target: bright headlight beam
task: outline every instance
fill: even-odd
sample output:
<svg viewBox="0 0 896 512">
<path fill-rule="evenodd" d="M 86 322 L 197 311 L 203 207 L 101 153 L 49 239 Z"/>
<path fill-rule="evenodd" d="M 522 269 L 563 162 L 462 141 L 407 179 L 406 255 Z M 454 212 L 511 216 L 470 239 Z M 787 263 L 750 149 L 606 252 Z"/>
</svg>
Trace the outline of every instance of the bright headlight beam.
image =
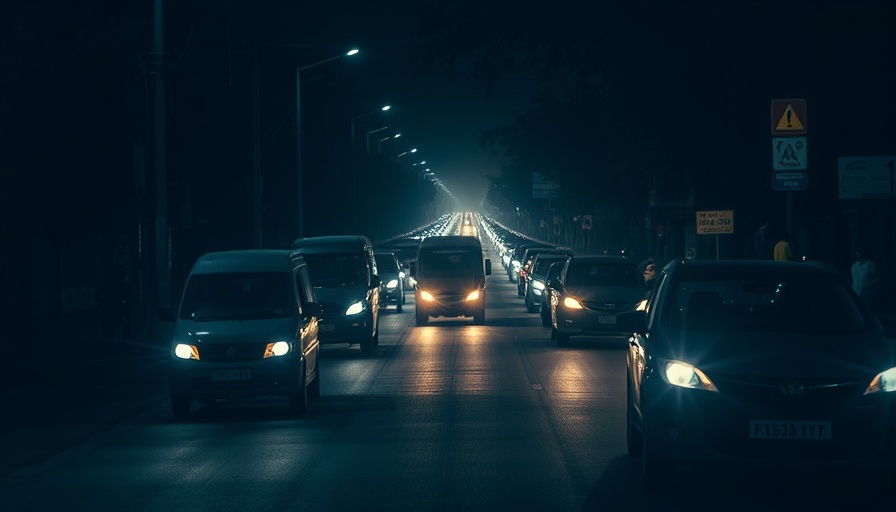
<svg viewBox="0 0 896 512">
<path fill-rule="evenodd" d="M 889 392 L 896 391 L 896 366 L 880 373 L 873 379 L 864 392 L 865 395 L 881 392 Z"/>
<path fill-rule="evenodd" d="M 666 361 L 661 363 L 661 375 L 664 380 L 671 385 L 685 388 L 696 389 L 703 389 L 709 391 L 718 391 L 714 384 L 702 371 L 690 364 L 679 361 Z"/>
</svg>

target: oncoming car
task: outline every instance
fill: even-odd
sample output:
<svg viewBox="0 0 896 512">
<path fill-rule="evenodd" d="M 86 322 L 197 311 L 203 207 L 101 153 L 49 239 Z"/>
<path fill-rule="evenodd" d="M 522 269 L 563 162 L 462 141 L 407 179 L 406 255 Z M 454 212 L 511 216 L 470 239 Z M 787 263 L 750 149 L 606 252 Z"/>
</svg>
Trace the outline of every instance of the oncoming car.
<svg viewBox="0 0 896 512">
<path fill-rule="evenodd" d="M 416 321 L 418 326 L 426 325 L 431 317 L 472 317 L 475 324 L 485 323 L 486 301 L 486 276 L 491 274 L 491 263 L 488 258 L 484 258 L 481 243 L 477 237 L 458 235 L 429 236 L 422 240 L 418 252 L 417 265 L 414 271 L 417 284 L 415 295 Z"/>
<path fill-rule="evenodd" d="M 896 403 L 896 352 L 894 341 L 836 271 L 819 263 L 736 260 L 728 261 L 677 261 L 665 266 L 645 310 L 618 315 L 617 326 L 631 332 L 627 357 L 627 441 L 629 453 L 642 458 L 642 478 L 649 487 L 667 486 L 674 482 L 676 465 L 721 462 L 745 464 L 800 466 L 843 465 L 865 471 L 889 469 L 893 462 Z"/>
</svg>

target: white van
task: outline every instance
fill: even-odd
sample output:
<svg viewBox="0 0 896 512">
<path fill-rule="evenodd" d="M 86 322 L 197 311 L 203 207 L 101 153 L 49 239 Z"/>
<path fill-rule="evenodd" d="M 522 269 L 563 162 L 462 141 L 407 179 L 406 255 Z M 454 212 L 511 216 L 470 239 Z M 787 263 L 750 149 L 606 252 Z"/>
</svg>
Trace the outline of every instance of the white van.
<svg viewBox="0 0 896 512">
<path fill-rule="evenodd" d="M 171 405 L 174 416 L 179 419 L 188 417 L 193 399 L 207 403 L 223 398 L 266 396 L 287 396 L 293 412 L 305 412 L 310 399 L 319 398 L 320 392 L 318 321 L 321 309 L 315 297 L 307 265 L 300 254 L 286 250 L 240 250 L 205 254 L 196 261 L 186 282 L 179 306 L 175 311 L 169 378 Z"/>
</svg>

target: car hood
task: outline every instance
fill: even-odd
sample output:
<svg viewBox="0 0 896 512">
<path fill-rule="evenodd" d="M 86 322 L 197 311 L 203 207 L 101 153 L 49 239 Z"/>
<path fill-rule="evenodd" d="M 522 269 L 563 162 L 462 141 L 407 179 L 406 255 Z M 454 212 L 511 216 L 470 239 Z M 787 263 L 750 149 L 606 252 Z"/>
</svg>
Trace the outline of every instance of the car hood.
<svg viewBox="0 0 896 512">
<path fill-rule="evenodd" d="M 174 334 L 174 341 L 180 343 L 216 344 L 255 341 L 259 342 L 285 340 L 293 339 L 297 331 L 297 322 L 295 318 L 277 318 L 271 319 L 236 320 L 214 320 L 206 321 L 178 320 Z"/>
<path fill-rule="evenodd" d="M 335 304 L 347 306 L 357 301 L 361 301 L 366 299 L 368 289 L 362 285 L 346 285 L 348 286 L 324 287 L 314 287 L 315 294 L 317 301 L 323 304 Z"/>
<path fill-rule="evenodd" d="M 417 288 L 429 291 L 434 291 L 471 290 L 484 288 L 484 281 L 482 277 L 456 276 L 449 277 L 417 277 Z"/>
<path fill-rule="evenodd" d="M 624 303 L 634 303 L 644 299 L 647 295 L 647 289 L 639 287 L 590 286 L 564 286 L 564 294 L 572 296 L 582 301 L 587 302 Z"/>
<path fill-rule="evenodd" d="M 847 334 L 737 333 L 702 334 L 704 341 L 697 343 L 688 342 L 668 343 L 662 351 L 668 358 L 684 361 L 693 364 L 711 376 L 712 374 L 761 378 L 799 378 L 864 377 L 875 374 L 896 365 L 896 351 L 892 342 L 876 333 Z"/>
</svg>

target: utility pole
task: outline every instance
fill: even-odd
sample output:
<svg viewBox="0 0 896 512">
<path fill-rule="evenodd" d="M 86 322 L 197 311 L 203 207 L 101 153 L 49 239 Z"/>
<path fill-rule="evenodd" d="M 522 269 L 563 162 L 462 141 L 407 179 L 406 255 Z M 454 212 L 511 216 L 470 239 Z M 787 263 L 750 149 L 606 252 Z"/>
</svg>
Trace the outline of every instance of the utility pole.
<svg viewBox="0 0 896 512">
<path fill-rule="evenodd" d="M 154 0 L 154 51 L 153 58 L 155 78 L 154 140 L 155 196 L 155 236 L 156 308 L 167 308 L 171 306 L 167 201 L 166 147 L 166 104 L 165 89 L 167 60 L 164 47 L 164 17 L 163 0 Z"/>
</svg>

